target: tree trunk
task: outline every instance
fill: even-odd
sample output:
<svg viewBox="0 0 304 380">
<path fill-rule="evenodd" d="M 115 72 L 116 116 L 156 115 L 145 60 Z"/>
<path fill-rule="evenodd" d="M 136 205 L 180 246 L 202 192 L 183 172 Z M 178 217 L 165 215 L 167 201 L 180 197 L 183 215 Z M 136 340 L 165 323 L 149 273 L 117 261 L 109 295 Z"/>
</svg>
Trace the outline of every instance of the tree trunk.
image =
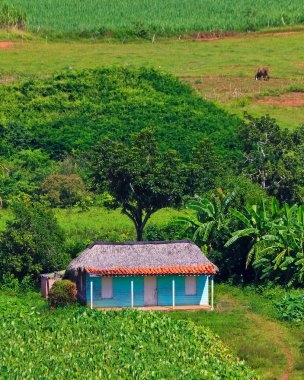
<svg viewBox="0 0 304 380">
<path fill-rule="evenodd" d="M 142 224 L 138 226 L 139 225 L 134 226 L 136 227 L 137 238 L 137 241 L 142 241 L 143 235 L 142 237 L 143 233 L 143 226 Z"/>
<path fill-rule="evenodd" d="M 124 214 L 130 218 L 134 224 L 136 231 L 137 237 L 137 241 L 142 241 L 143 239 L 143 231 L 146 224 L 148 220 L 151 216 L 153 213 L 157 211 L 157 208 L 149 210 L 143 218 L 143 212 L 142 208 L 133 208 L 129 205 L 123 207 L 122 212 Z"/>
</svg>

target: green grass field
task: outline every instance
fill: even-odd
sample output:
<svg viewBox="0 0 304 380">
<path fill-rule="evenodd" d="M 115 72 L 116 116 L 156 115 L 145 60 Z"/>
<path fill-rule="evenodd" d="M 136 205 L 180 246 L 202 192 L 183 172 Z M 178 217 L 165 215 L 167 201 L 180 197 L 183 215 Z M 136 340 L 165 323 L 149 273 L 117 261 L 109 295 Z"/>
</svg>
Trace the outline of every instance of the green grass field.
<svg viewBox="0 0 304 380">
<path fill-rule="evenodd" d="M 216 102 L 224 107 L 229 111 L 242 116 L 245 110 L 255 115 L 262 115 L 268 113 L 272 116 L 277 118 L 282 127 L 294 128 L 304 121 L 304 107 L 263 104 L 258 103 L 263 95 L 269 93 L 283 93 L 287 91 L 293 86 L 303 91 L 304 87 L 304 56 L 302 47 L 304 34 L 300 32 L 288 34 L 260 35 L 251 35 L 215 40 L 204 41 L 171 39 L 163 40 L 158 40 L 154 43 L 143 41 L 124 43 L 110 41 L 106 42 L 47 42 L 30 34 L 20 42 L 20 34 L 8 34 L 4 31 L 0 35 L 0 40 L 15 40 L 15 44 L 8 48 L 1 50 L 0 72 L 2 84 L 26 77 L 44 77 L 71 67 L 76 68 L 93 67 L 110 65 L 155 67 L 164 72 L 168 72 L 178 76 L 193 86 L 200 95 Z M 259 81 L 254 81 L 255 71 L 259 65 L 269 66 L 271 78 L 269 82 Z"/>
<path fill-rule="evenodd" d="M 83 249 L 83 244 L 89 244 L 96 240 L 121 241 L 131 241 L 136 238 L 136 234 L 134 226 L 130 219 L 126 216 L 120 213 L 120 209 L 110 211 L 104 208 L 93 207 L 86 211 L 82 211 L 78 209 L 58 209 L 54 210 L 58 222 L 65 232 L 68 246 L 74 245 L 76 250 L 79 241 L 79 252 Z M 181 213 L 177 210 L 166 208 L 154 213 L 146 226 L 152 225 L 159 227 L 167 225 L 172 219 Z M 9 209 L 4 209 L 0 211 L 0 231 L 5 229 L 6 222 L 12 218 L 12 214 Z M 183 215 L 185 214 L 185 210 L 183 210 Z"/>
<path fill-rule="evenodd" d="M 251 368 L 255 369 L 262 379 L 270 380 L 287 378 L 295 380 L 303 379 L 304 373 L 304 367 L 302 347 L 304 340 L 304 326 L 295 326 L 291 323 L 285 323 L 279 322 L 272 302 L 250 289 L 243 289 L 226 285 L 216 285 L 215 290 L 216 304 L 215 311 L 207 313 L 199 312 L 186 313 L 182 312 L 175 312 L 171 315 L 177 319 L 194 321 L 196 325 L 207 326 L 221 337 L 226 344 L 230 346 L 234 353 L 244 360 Z M 288 377 L 283 377 L 284 373 Z"/>
<path fill-rule="evenodd" d="M 261 0 L 250 2 L 243 0 L 236 2 L 232 0 L 219 0 L 215 2 L 211 0 L 133 0 L 129 1 L 119 0 L 110 3 L 106 0 L 92 0 L 88 1 L 70 0 L 5 0 L 5 3 L 12 4 L 27 12 L 29 28 L 33 30 L 46 29 L 66 32 L 93 31 L 104 30 L 119 33 L 149 31 L 164 35 L 201 31 L 241 31 L 256 30 L 267 27 L 273 27 L 303 23 L 303 13 L 304 9 L 302 0 L 287 1 L 283 0 L 269 0 L 265 7 L 265 1 Z"/>
</svg>

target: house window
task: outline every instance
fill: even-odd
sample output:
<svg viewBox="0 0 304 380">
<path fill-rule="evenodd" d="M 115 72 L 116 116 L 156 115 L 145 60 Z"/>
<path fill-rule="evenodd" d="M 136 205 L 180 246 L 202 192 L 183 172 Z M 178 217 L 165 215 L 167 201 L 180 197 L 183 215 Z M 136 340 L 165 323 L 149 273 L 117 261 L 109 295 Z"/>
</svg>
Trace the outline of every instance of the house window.
<svg viewBox="0 0 304 380">
<path fill-rule="evenodd" d="M 106 277 L 102 278 L 102 284 L 101 289 L 102 287 L 102 293 L 101 295 L 103 299 L 106 299 L 113 298 L 113 281 L 112 277 Z"/>
<path fill-rule="evenodd" d="M 196 295 L 197 291 L 196 290 L 196 277 L 194 276 L 189 276 L 185 277 L 185 295 Z"/>
</svg>

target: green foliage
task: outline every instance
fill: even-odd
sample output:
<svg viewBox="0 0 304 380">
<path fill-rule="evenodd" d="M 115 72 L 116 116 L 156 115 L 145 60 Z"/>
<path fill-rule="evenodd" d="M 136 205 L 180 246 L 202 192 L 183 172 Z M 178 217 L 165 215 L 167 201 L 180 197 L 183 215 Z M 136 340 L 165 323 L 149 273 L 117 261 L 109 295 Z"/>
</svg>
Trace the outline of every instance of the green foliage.
<svg viewBox="0 0 304 380">
<path fill-rule="evenodd" d="M 50 290 L 49 295 L 49 300 L 50 306 L 55 308 L 58 307 L 63 307 L 71 305 L 76 302 L 77 298 L 77 292 L 76 285 L 74 282 L 67 280 L 59 280 L 55 282 Z"/>
<path fill-rule="evenodd" d="M 248 369 L 242 361 L 237 360 L 209 329 L 196 326 L 190 322 L 173 320 L 168 315 L 154 312 L 146 313 L 134 310 L 113 311 L 105 312 L 78 307 L 48 311 L 46 305 L 36 294 L 26 298 L 11 297 L 0 295 L 0 349 L 2 356 L 0 367 L 1 375 L 7 379 L 20 378 L 47 378 L 51 379 L 64 378 L 82 379 L 85 373 L 85 378 L 156 379 L 191 379 L 195 378 L 230 379 L 256 379 L 254 372 Z"/>
<path fill-rule="evenodd" d="M 286 203 L 281 207 L 276 199 L 272 199 L 271 205 L 267 205 L 264 199 L 257 205 L 249 206 L 245 208 L 243 213 L 237 210 L 231 210 L 232 215 L 241 221 L 244 228 L 234 231 L 231 238 L 226 242 L 226 247 L 231 245 L 237 241 L 244 238 L 249 239 L 250 243 L 248 246 L 247 259 L 247 267 L 253 260 L 255 268 L 258 270 L 261 279 L 266 279 L 289 286 L 299 285 L 303 284 L 304 278 L 304 212 L 303 205 L 294 205 L 291 207 Z"/>
<path fill-rule="evenodd" d="M 21 8 L 5 3 L 1 5 L 0 10 L 0 27 L 3 28 L 13 28 L 24 29 L 26 25 L 27 21 L 27 15 Z"/>
<path fill-rule="evenodd" d="M 130 141 L 130 135 L 145 128 L 154 128 L 156 138 L 162 151 L 177 150 L 184 159 L 188 158 L 193 147 L 202 139 L 208 136 L 218 154 L 229 157 L 239 157 L 236 139 L 236 128 L 240 123 L 239 119 L 227 113 L 211 103 L 198 97 L 189 86 L 181 83 L 178 79 L 152 69 L 100 68 L 95 70 L 67 71 L 48 79 L 29 81 L 1 86 L 0 91 L 1 102 L 0 107 L 0 153 L 8 158 L 17 150 L 39 148 L 53 159 L 62 158 L 74 151 L 83 152 L 92 149 L 101 138 L 109 137 L 114 140 Z"/>
<path fill-rule="evenodd" d="M 66 266 L 69 260 L 68 256 L 64 251 L 64 235 L 51 211 L 47 210 L 41 204 L 30 204 L 26 205 L 18 203 L 13 206 L 14 218 L 7 222 L 6 229 L 1 233 L 0 244 L 0 273 L 2 278 L 5 273 L 12 274 L 19 279 L 21 279 L 28 275 L 37 281 L 41 273 L 50 272 L 54 270 L 60 270 Z"/>
<path fill-rule="evenodd" d="M 187 180 L 188 192 L 193 195 L 196 194 L 203 194 L 218 187 L 221 180 L 225 175 L 225 161 L 218 156 L 214 144 L 207 139 L 204 139 L 193 148 L 189 164 L 187 170 L 188 171 Z"/>
<path fill-rule="evenodd" d="M 22 293 L 26 293 L 35 289 L 35 285 L 32 280 L 30 276 L 24 276 L 22 280 L 21 281 L 16 278 L 13 274 L 8 273 L 4 273 L 2 276 L 0 283 L 0 290 L 11 293 L 19 294 Z"/>
<path fill-rule="evenodd" d="M 298 293 L 300 294 L 291 294 L 284 296 L 281 301 L 275 303 L 277 310 L 280 319 L 285 320 L 291 322 L 300 323 L 304 323 L 304 294 Z"/>
<path fill-rule="evenodd" d="M 174 221 L 174 224 L 183 226 L 186 233 L 190 233 L 193 240 L 202 247 L 205 254 L 214 248 L 217 238 L 217 232 L 224 228 L 228 221 L 227 216 L 230 204 L 235 196 L 234 193 L 226 195 L 219 189 L 217 194 L 212 196 L 211 199 L 196 196 L 193 200 L 189 201 L 186 207 L 191 210 L 195 211 L 196 215 L 192 216 L 177 217 Z"/>
<path fill-rule="evenodd" d="M 95 186 L 102 191 L 106 190 L 122 208 L 122 213 L 129 217 L 134 224 L 137 234 L 137 240 L 142 240 L 143 230 L 151 215 L 160 209 L 166 207 L 180 205 L 184 190 L 183 165 L 176 152 L 172 151 L 165 153 L 160 153 L 152 130 L 144 130 L 133 136 L 131 147 L 125 144 L 106 139 L 96 146 L 91 155 L 90 160 L 90 165 L 92 169 L 92 175 Z"/>
<path fill-rule="evenodd" d="M 178 240 L 182 240 L 184 236 L 183 237 L 183 233 L 182 229 L 178 226 L 176 226 L 171 223 L 168 224 L 163 226 L 159 226 L 152 224 L 148 225 L 144 233 L 144 240 L 149 241 L 163 241 Z"/>
<path fill-rule="evenodd" d="M 81 177 L 75 174 L 52 174 L 46 178 L 42 184 L 41 190 L 47 201 L 49 201 L 52 207 L 71 207 L 82 202 L 85 198 L 86 191 L 85 186 Z"/>
<path fill-rule="evenodd" d="M 304 188 L 304 127 L 300 127 L 294 133 L 287 130 L 282 130 L 276 123 L 276 121 L 268 116 L 257 118 L 247 116 L 247 123 L 244 123 L 239 132 L 239 138 L 242 149 L 244 153 L 243 169 L 243 173 L 259 184 L 270 195 L 275 196 L 282 202 L 303 202 Z"/>
<path fill-rule="evenodd" d="M 164 1 L 158 0 L 134 0 L 130 1 L 117 0 L 109 5 L 107 1 L 94 0 L 84 3 L 79 0 L 34 0 L 5 0 L 10 4 L 17 5 L 26 11 L 29 17 L 29 28 L 37 32 L 41 28 L 58 32 L 74 33 L 83 37 L 93 37 L 113 34 L 120 37 L 135 36 L 145 38 L 155 32 L 159 35 L 168 35 L 195 32 L 210 32 L 253 31 L 263 28 L 270 28 L 293 24 L 299 24 L 303 22 L 302 4 L 301 0 L 297 0 L 287 3 L 283 0 L 269 0 L 266 8 L 264 0 L 257 0 L 252 3 L 244 0 L 240 0 L 237 4 L 232 0 L 220 0 L 215 3 L 211 0 L 168 0 Z"/>
<path fill-rule="evenodd" d="M 0 192 L 4 202 L 6 207 L 12 200 L 25 197 L 37 199 L 41 184 L 45 177 L 52 173 L 56 168 L 56 163 L 50 159 L 48 154 L 38 149 L 22 149 L 11 156 L 9 161 L 6 156 L 4 159 L 5 164 L 5 168 L 0 176 Z"/>
</svg>

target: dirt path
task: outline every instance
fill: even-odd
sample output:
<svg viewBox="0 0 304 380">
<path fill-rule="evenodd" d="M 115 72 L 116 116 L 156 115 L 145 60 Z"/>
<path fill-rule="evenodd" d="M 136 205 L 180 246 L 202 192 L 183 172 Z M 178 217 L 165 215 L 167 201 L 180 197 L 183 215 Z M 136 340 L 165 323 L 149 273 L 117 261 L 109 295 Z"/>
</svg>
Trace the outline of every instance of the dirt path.
<svg viewBox="0 0 304 380">
<path fill-rule="evenodd" d="M 283 372 L 281 376 L 281 380 L 289 380 L 294 367 L 294 359 L 293 354 L 289 348 L 282 340 L 282 336 L 283 334 L 278 323 L 266 319 L 252 312 L 245 313 L 251 319 L 255 321 L 261 330 L 273 331 L 274 332 L 273 336 L 273 340 L 276 345 L 280 347 L 281 350 L 284 355 L 286 362 L 286 367 Z"/>
<path fill-rule="evenodd" d="M 286 366 L 283 371 L 281 375 L 280 380 L 292 380 L 291 376 L 294 368 L 294 364 L 295 360 L 293 354 L 291 350 L 284 342 L 282 338 L 283 336 L 282 328 L 279 323 L 271 320 L 266 319 L 259 315 L 250 311 L 248 306 L 240 304 L 237 300 L 230 296 L 225 295 L 222 299 L 217 305 L 217 311 L 221 312 L 230 311 L 236 309 L 242 309 L 247 317 L 255 322 L 258 326 L 261 332 L 273 332 L 272 337 L 273 342 L 279 347 L 285 358 Z"/>
</svg>

